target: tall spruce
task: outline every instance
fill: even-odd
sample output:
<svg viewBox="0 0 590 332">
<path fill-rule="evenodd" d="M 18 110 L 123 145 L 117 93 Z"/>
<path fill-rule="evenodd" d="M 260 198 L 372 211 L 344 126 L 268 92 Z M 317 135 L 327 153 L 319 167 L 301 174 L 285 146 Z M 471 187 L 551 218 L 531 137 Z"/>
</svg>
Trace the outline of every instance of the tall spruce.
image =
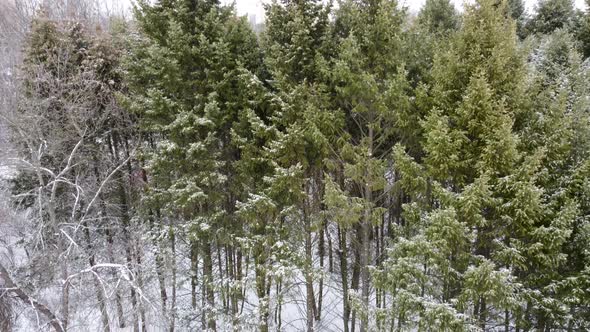
<svg viewBox="0 0 590 332">
<path fill-rule="evenodd" d="M 536 328 L 586 329 L 582 317 L 588 313 L 579 302 L 585 292 L 579 290 L 580 282 L 585 278 L 583 259 L 578 246 L 587 244 L 587 237 L 582 230 L 586 222 L 585 191 L 579 188 L 574 190 L 570 187 L 579 181 L 578 176 L 585 171 L 588 155 L 588 143 L 588 101 L 583 96 L 587 95 L 587 68 L 581 64 L 581 56 L 576 52 L 573 36 L 564 30 L 558 30 L 548 36 L 543 37 L 531 57 L 534 73 L 529 93 L 535 97 L 532 102 L 532 109 L 526 120 L 527 125 L 523 135 L 523 140 L 529 149 L 542 148 L 546 151 L 545 168 L 539 175 L 537 183 L 543 187 L 543 200 L 548 204 L 541 221 L 547 229 L 539 234 L 537 242 L 545 243 L 551 239 L 547 246 L 561 244 L 561 247 L 549 247 L 558 254 L 559 259 L 550 265 L 540 265 L 535 267 L 535 288 L 539 288 L 539 294 L 534 298 L 538 304 L 531 320 L 537 320 Z M 570 208 L 572 217 L 565 225 L 556 224 L 555 220 L 559 214 L 563 215 Z M 552 304 L 544 300 L 552 297 Z"/>
<path fill-rule="evenodd" d="M 369 305 L 372 289 L 370 270 L 380 258 L 371 246 L 373 230 L 383 233 L 385 198 L 391 188 L 387 172 L 389 152 L 396 139 L 396 114 L 407 112 L 410 104 L 408 92 L 410 87 L 401 58 L 402 26 L 406 12 L 399 9 L 397 1 L 378 1 L 366 3 L 362 1 L 343 1 L 335 15 L 335 33 L 341 39 L 331 79 L 335 90 L 335 104 L 345 118 L 345 129 L 336 147 L 340 171 L 336 175 L 329 192 L 327 203 L 336 216 L 344 215 L 359 216 L 352 224 L 342 220 L 336 220 L 345 231 L 352 228 L 355 234 L 351 240 L 354 259 L 350 287 L 355 293 L 351 292 L 350 301 L 354 304 L 350 323 L 346 305 L 344 324 L 355 330 L 357 316 L 360 322 L 360 331 L 368 331 L 373 306 Z M 331 205 L 343 201 L 355 202 L 349 206 Z M 377 303 L 380 307 L 385 304 L 378 293 Z"/>
<path fill-rule="evenodd" d="M 244 18 L 238 18 L 232 7 L 223 6 L 217 1 L 163 0 L 153 4 L 141 0 L 135 10 L 142 35 L 137 41 L 129 62 L 131 94 L 129 101 L 130 109 L 139 117 L 146 140 L 145 159 L 150 190 L 149 199 L 151 206 L 158 210 L 156 224 L 163 222 L 162 216 L 182 221 L 186 225 L 191 245 L 193 307 L 195 306 L 197 269 L 202 266 L 203 302 L 201 308 L 203 328 L 216 331 L 217 314 L 221 314 L 220 304 L 216 302 L 217 292 L 223 287 L 214 275 L 215 251 L 219 252 L 235 234 L 241 234 L 240 224 L 235 221 L 235 204 L 243 193 L 234 165 L 239 155 L 239 148 L 232 142 L 232 126 L 239 121 L 248 104 L 247 90 L 241 89 L 242 72 L 257 73 L 260 68 L 260 55 L 256 38 Z M 222 264 L 219 254 L 217 264 Z M 234 248 L 231 243 L 225 248 Z M 221 186 L 228 190 L 220 191 Z"/>
<path fill-rule="evenodd" d="M 572 0 L 541 0 L 536 4 L 535 13 L 526 24 L 526 29 L 529 34 L 548 34 L 558 29 L 572 29 L 577 25 L 578 15 Z"/>
<path fill-rule="evenodd" d="M 569 203 L 559 215 L 549 217 L 559 235 L 556 243 L 540 242 L 539 233 L 546 229 L 541 220 L 548 208 L 537 180 L 545 149 L 528 150 L 523 147 L 517 131 L 519 119 L 526 110 L 524 60 L 518 48 L 514 22 L 506 14 L 505 3 L 484 0 L 466 8 L 462 29 L 447 49 L 442 49 L 435 59 L 433 70 L 434 83 L 432 87 L 433 107 L 421 123 L 424 130 L 424 157 L 420 164 L 408 156 L 399 145 L 394 151 L 396 166 L 402 175 L 401 186 L 415 197 L 414 202 L 405 205 L 404 212 L 407 220 L 401 231 L 404 236 L 395 244 L 382 278 L 390 273 L 408 275 L 398 282 L 392 279 L 387 285 L 389 290 L 401 296 L 391 318 L 399 326 L 436 326 L 440 329 L 469 329 L 469 325 L 486 329 L 490 324 L 503 323 L 507 330 L 516 322 L 517 326 L 529 308 L 520 306 L 520 297 L 535 291 L 534 286 L 527 284 L 533 264 L 560 260 L 561 254 L 555 248 L 566 241 L 568 224 L 575 215 Z M 418 262 L 420 269 L 412 268 Z"/>
<path fill-rule="evenodd" d="M 453 4 L 448 0 L 427 0 L 419 13 L 418 18 L 419 23 L 427 27 L 430 32 L 435 32 L 442 33 L 455 30 L 459 27 L 459 17 Z"/>
<path fill-rule="evenodd" d="M 299 186 L 290 189 L 298 194 L 289 204 L 295 208 L 289 219 L 298 226 L 297 238 L 304 244 L 304 251 L 301 255 L 302 264 L 298 264 L 305 279 L 305 303 L 306 331 L 313 331 L 316 325 L 321 324 L 322 300 L 324 296 L 324 236 L 325 222 L 321 213 L 324 188 L 323 173 L 325 169 L 324 160 L 330 155 L 329 142 L 339 124 L 331 108 L 328 87 L 326 83 L 326 74 L 329 70 L 334 45 L 332 41 L 332 25 L 329 18 L 332 3 L 324 4 L 320 1 L 289 1 L 274 2 L 267 6 L 266 29 L 262 39 L 266 55 L 265 62 L 273 78 L 272 87 L 283 104 L 273 123 L 278 130 L 278 136 L 270 144 L 273 153 L 271 157 L 276 161 L 276 171 L 295 169 L 293 183 Z M 318 270 L 314 265 L 314 250 L 316 241 L 320 259 Z"/>
</svg>

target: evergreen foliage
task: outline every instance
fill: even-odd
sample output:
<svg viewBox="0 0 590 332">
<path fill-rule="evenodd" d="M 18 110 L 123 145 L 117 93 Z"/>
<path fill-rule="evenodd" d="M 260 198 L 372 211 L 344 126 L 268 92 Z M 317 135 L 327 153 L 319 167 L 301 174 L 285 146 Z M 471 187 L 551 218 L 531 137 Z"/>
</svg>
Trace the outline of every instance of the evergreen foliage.
<svg viewBox="0 0 590 332">
<path fill-rule="evenodd" d="M 442 33 L 455 30 L 457 29 L 459 24 L 458 19 L 458 15 L 454 6 L 449 0 L 427 0 L 425 3 L 419 14 L 418 19 L 419 23 L 426 26 L 430 32 L 440 32 Z"/>
<path fill-rule="evenodd" d="M 571 29 L 576 26 L 577 14 L 572 0 L 540 0 L 535 7 L 535 14 L 527 24 L 527 29 L 529 33 L 536 34 L 548 34 L 558 29 Z"/>
<path fill-rule="evenodd" d="M 14 209 L 26 212 L 35 235 L 18 242 L 28 255 L 8 273 L 0 256 L 0 276 L 16 286 L 6 291 L 27 302 L 57 330 L 74 329 L 71 319 L 83 315 L 68 300 L 88 301 L 68 290 L 82 273 L 92 274 L 95 309 L 105 332 L 113 326 L 137 330 L 274 331 L 583 331 L 590 329 L 590 83 L 588 15 L 575 10 L 572 0 L 541 0 L 529 20 L 522 0 L 477 0 L 458 11 L 450 0 L 429 0 L 415 17 L 396 0 L 342 0 L 336 3 L 313 0 L 275 0 L 265 5 L 265 29 L 257 35 L 236 9 L 217 0 L 137 0 L 133 24 L 114 20 L 106 33 L 80 23 L 50 20 L 41 13 L 33 20 L 20 73 L 20 103 L 8 123 L 22 165 L 11 185 Z M 61 303 L 49 296 L 38 302 L 29 296 L 60 290 Z M 44 257 L 50 262 L 46 278 L 37 262 Z M 118 267 L 121 278 L 101 270 Z"/>
</svg>

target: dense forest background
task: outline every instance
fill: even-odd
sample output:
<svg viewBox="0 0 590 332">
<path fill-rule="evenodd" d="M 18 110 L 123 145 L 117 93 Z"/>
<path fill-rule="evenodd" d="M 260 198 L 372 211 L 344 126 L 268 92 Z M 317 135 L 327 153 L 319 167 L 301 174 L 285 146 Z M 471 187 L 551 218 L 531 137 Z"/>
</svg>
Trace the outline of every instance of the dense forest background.
<svg viewBox="0 0 590 332">
<path fill-rule="evenodd" d="M 420 13 L 410 13 L 394 0 L 284 0 L 267 3 L 264 24 L 254 28 L 231 7 L 214 0 L 138 0 L 129 18 L 89 0 L 49 1 L 17 0 L 0 3 L 0 174 L 0 331 L 20 331 L 586 331 L 590 330 L 590 59 L 590 14 L 576 9 L 571 0 L 539 0 L 534 12 L 526 13 L 522 0 L 476 0 L 459 11 L 447 0 L 427 0 Z"/>
</svg>

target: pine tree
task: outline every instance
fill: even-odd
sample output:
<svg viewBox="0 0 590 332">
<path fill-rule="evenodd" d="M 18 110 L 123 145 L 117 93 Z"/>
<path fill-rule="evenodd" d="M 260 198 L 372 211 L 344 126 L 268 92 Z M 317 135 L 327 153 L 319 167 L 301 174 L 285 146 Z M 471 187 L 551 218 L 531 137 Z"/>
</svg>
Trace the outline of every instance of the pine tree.
<svg viewBox="0 0 590 332">
<path fill-rule="evenodd" d="M 561 258 L 559 247 L 567 238 L 569 224 L 575 214 L 575 208 L 566 203 L 560 215 L 547 215 L 548 203 L 543 198 L 543 190 L 537 181 L 545 153 L 545 149 L 525 150 L 517 132 L 522 117 L 527 111 L 524 81 L 519 74 L 525 71 L 523 59 L 517 48 L 514 23 L 505 14 L 505 3 L 498 6 L 494 1 L 481 1 L 467 8 L 462 29 L 450 47 L 437 55 L 433 69 L 434 84 L 432 88 L 433 108 L 421 123 L 424 131 L 423 147 L 425 155 L 421 164 L 405 154 L 401 147 L 395 148 L 394 159 L 402 177 L 400 185 L 418 199 L 405 207 L 406 225 L 399 231 L 404 235 L 394 246 L 393 252 L 409 252 L 416 256 L 393 255 L 388 261 L 384 273 L 408 273 L 416 281 L 390 285 L 389 290 L 404 296 L 402 303 L 414 303 L 413 307 L 397 307 L 394 312 L 399 326 L 418 326 L 425 323 L 443 329 L 458 323 L 467 330 L 471 324 L 486 328 L 488 322 L 501 322 L 508 328 L 516 320 L 519 325 L 522 315 L 519 298 L 536 288 L 528 271 L 556 268 Z M 406 260 L 411 258 L 423 265 L 421 270 L 407 270 Z M 551 243 L 544 241 L 548 222 L 556 236 Z M 450 318 L 446 320 L 427 321 L 433 315 Z"/>
<path fill-rule="evenodd" d="M 454 6 L 449 0 L 427 0 L 418 15 L 418 22 L 422 25 L 426 26 L 428 31 L 435 33 L 443 33 L 457 29 L 459 25 L 459 20 L 458 15 Z"/>
<path fill-rule="evenodd" d="M 548 203 L 543 218 L 543 222 L 553 235 L 540 232 L 538 242 L 545 243 L 549 237 L 552 243 L 545 244 L 552 247 L 557 243 L 563 244 L 561 248 L 557 247 L 552 249 L 561 253 L 561 257 L 548 268 L 542 265 L 536 268 L 535 282 L 541 293 L 537 301 L 541 304 L 537 313 L 539 323 L 548 326 L 558 326 L 572 328 L 580 326 L 581 319 L 575 318 L 576 311 L 583 314 L 575 295 L 568 299 L 565 294 L 578 293 L 574 280 L 584 280 L 584 267 L 579 263 L 585 260 L 579 254 L 578 246 L 587 241 L 579 230 L 584 228 L 584 217 L 587 213 L 584 206 L 584 190 L 574 190 L 583 196 L 570 196 L 572 181 L 582 170 L 587 159 L 588 133 L 584 126 L 580 127 L 578 123 L 587 123 L 588 118 L 582 110 L 588 107 L 586 99 L 578 97 L 587 94 L 586 72 L 574 47 L 573 37 L 564 30 L 558 30 L 549 36 L 544 37 L 532 56 L 536 79 L 530 93 L 536 95 L 532 107 L 535 111 L 529 114 L 527 128 L 524 135 L 527 148 L 543 148 L 546 152 L 544 163 L 546 168 L 539 176 L 537 181 L 545 190 L 543 199 Z M 565 224 L 559 225 L 553 220 L 559 220 L 559 214 Z M 570 212 L 570 220 L 563 218 Z M 545 298 L 552 298 L 554 302 L 550 303 Z M 565 318 L 569 313 L 575 317 Z"/>
<path fill-rule="evenodd" d="M 524 38 L 526 34 L 525 27 L 527 18 L 527 14 L 525 8 L 523 0 L 507 0 L 507 8 L 509 16 L 515 21 L 516 25 L 516 33 L 520 38 Z"/>
<path fill-rule="evenodd" d="M 540 0 L 535 9 L 535 15 L 526 23 L 526 29 L 529 34 L 548 34 L 560 28 L 567 29 L 571 29 L 575 27 L 577 18 L 577 14 L 572 0 Z"/>
<path fill-rule="evenodd" d="M 167 216 L 187 222 L 191 244 L 193 271 L 196 277 L 197 255 L 203 258 L 203 285 L 205 301 L 203 308 L 203 328 L 216 330 L 216 290 L 222 287 L 213 275 L 215 249 L 238 247 L 237 243 L 226 243 L 241 232 L 240 224 L 235 222 L 236 203 L 243 193 L 235 168 L 240 152 L 232 139 L 232 125 L 240 120 L 243 109 L 248 107 L 248 91 L 240 89 L 244 71 L 257 74 L 260 69 L 260 54 L 256 37 L 244 18 L 237 18 L 232 7 L 221 6 L 217 1 L 200 2 L 187 0 L 163 1 L 152 5 L 141 1 L 135 12 L 142 33 L 129 62 L 130 82 L 132 94 L 129 101 L 130 109 L 138 115 L 150 147 L 145 154 L 150 180 L 149 202 Z M 193 306 L 196 291 L 193 277 Z M 219 187 L 226 187 L 228 191 L 220 191 Z"/>
<path fill-rule="evenodd" d="M 356 232 L 356 239 L 352 240 L 355 259 L 352 272 L 351 289 L 361 292 L 358 297 L 352 296 L 353 301 L 358 303 L 352 313 L 352 326 L 356 326 L 356 313 L 360 316 L 360 331 L 368 331 L 369 321 L 373 314 L 369 301 L 371 289 L 370 269 L 377 261 L 372 249 L 371 235 L 374 229 L 379 229 L 382 237 L 384 222 L 384 199 L 389 193 L 390 185 L 387 178 L 388 152 L 396 138 L 395 123 L 397 113 L 408 112 L 410 106 L 409 85 L 401 59 L 401 29 L 405 13 L 397 8 L 397 1 L 380 1 L 368 3 L 349 1 L 342 3 L 336 14 L 336 33 L 341 39 L 339 53 L 336 58 L 332 79 L 336 94 L 336 103 L 346 120 L 346 130 L 337 147 L 338 161 L 341 174 L 336 173 L 336 186 L 331 189 L 332 200 L 355 202 L 349 206 L 351 216 L 358 215 L 358 220 L 352 225 L 342 220 L 336 220 L 345 230 L 351 226 Z M 339 206 L 332 206 L 337 216 L 348 212 L 338 212 Z M 385 304 L 377 293 L 379 307 Z M 345 306 L 345 326 L 349 323 Z"/>
<path fill-rule="evenodd" d="M 586 8 L 584 13 L 580 14 L 579 18 L 578 23 L 575 29 L 575 34 L 577 38 L 580 42 L 579 48 L 580 52 L 583 56 L 583 58 L 588 58 L 590 55 L 590 15 L 588 14 L 588 10 L 590 7 L 590 2 L 585 0 Z"/>
<path fill-rule="evenodd" d="M 322 300 L 324 291 L 323 284 L 325 222 L 321 216 L 324 187 L 323 179 L 324 161 L 330 153 L 328 143 L 338 127 L 338 120 L 332 112 L 326 82 L 326 74 L 329 70 L 332 44 L 332 28 L 329 18 L 331 4 L 325 5 L 318 1 L 285 1 L 273 3 L 267 6 L 266 29 L 262 38 L 266 54 L 266 63 L 270 73 L 273 77 L 273 89 L 282 102 L 282 106 L 273 123 L 279 132 L 270 145 L 272 152 L 271 157 L 276 161 L 275 170 L 277 176 L 290 170 L 297 169 L 292 175 L 298 177 L 291 180 L 293 184 L 298 185 L 290 190 L 299 194 L 290 201 L 283 201 L 283 208 L 291 207 L 294 211 L 291 217 L 298 226 L 298 236 L 304 245 L 300 267 L 305 279 L 306 327 L 307 331 L 314 331 L 315 321 L 321 320 Z M 320 266 L 319 271 L 313 266 L 314 232 L 319 239 Z M 318 282 L 317 296 L 313 285 Z"/>
</svg>

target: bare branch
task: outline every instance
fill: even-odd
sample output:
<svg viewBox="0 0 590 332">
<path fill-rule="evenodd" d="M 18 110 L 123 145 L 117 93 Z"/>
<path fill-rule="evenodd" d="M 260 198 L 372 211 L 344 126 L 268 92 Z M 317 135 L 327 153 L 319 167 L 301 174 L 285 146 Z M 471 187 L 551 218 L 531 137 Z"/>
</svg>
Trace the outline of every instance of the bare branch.
<svg viewBox="0 0 590 332">
<path fill-rule="evenodd" d="M 61 321 L 48 307 L 34 299 L 28 295 L 19 287 L 13 282 L 8 272 L 2 264 L 0 264 L 0 276 L 4 281 L 5 286 L 6 284 L 6 289 L 13 293 L 19 298 L 26 304 L 31 304 L 34 310 L 44 315 L 48 319 L 51 326 L 58 332 L 65 332 Z"/>
</svg>

